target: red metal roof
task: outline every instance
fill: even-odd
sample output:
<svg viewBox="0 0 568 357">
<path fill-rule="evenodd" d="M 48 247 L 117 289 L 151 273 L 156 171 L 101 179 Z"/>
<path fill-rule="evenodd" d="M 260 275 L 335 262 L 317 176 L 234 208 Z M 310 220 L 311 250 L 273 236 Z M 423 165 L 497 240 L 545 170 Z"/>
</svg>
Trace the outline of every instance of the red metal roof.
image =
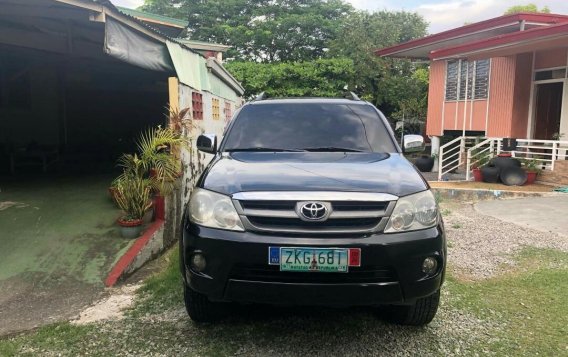
<svg viewBox="0 0 568 357">
<path fill-rule="evenodd" d="M 523 31 L 513 33 L 464 44 L 459 46 L 432 51 L 430 57 L 432 60 L 453 57 L 464 57 L 471 55 L 479 54 L 479 52 L 485 52 L 486 57 L 494 57 L 500 55 L 509 55 L 514 53 L 524 51 L 515 51 L 515 49 L 521 49 L 526 50 L 526 45 L 543 42 L 549 45 L 553 43 L 568 46 L 568 22 L 555 25 Z M 498 54 L 496 51 L 502 51 Z"/>
<path fill-rule="evenodd" d="M 416 50 L 421 47 L 432 46 L 438 47 L 433 50 L 438 50 L 452 44 L 447 42 L 460 38 L 466 42 L 468 36 L 483 37 L 483 33 L 487 31 L 486 37 L 493 37 L 490 31 L 496 29 L 519 24 L 523 22 L 534 25 L 546 25 L 564 23 L 568 22 L 568 15 L 533 13 L 516 13 L 518 14 L 506 15 L 475 23 L 421 38 L 397 45 L 381 49 L 374 51 L 377 56 L 412 57 L 404 54 L 405 51 Z M 510 30 L 518 32 L 521 29 L 519 25 L 519 30 Z"/>
</svg>

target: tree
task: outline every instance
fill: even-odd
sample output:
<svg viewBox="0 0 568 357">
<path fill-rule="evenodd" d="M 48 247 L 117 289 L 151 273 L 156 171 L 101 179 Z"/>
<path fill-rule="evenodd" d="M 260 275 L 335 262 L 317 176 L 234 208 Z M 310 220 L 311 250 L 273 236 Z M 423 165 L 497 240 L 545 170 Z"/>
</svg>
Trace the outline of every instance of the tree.
<svg viewBox="0 0 568 357">
<path fill-rule="evenodd" d="M 518 13 L 524 12 L 533 13 L 549 13 L 551 12 L 548 6 L 544 6 L 540 10 L 535 3 L 530 3 L 526 5 L 516 5 L 511 7 L 506 10 L 505 15 L 513 14 Z"/>
<path fill-rule="evenodd" d="M 370 101 L 388 115 L 399 112 L 403 103 L 408 100 L 407 106 L 412 106 L 416 112 L 425 113 L 427 102 L 426 98 L 428 85 L 427 64 L 415 64 L 407 60 L 384 58 L 379 58 L 374 54 L 374 50 L 415 39 L 426 35 L 427 23 L 419 14 L 403 11 L 398 12 L 380 11 L 375 13 L 361 12 L 356 12 L 350 15 L 343 23 L 338 36 L 332 43 L 329 55 L 351 58 L 354 63 L 355 73 L 350 82 L 350 87 L 365 99 Z M 413 75 L 417 69 L 421 70 L 420 75 Z"/>
<path fill-rule="evenodd" d="M 304 62 L 284 62 L 268 63 L 244 62 L 229 62 L 225 66 L 245 88 L 245 97 L 249 98 L 262 92 L 266 92 L 271 97 L 300 97 L 304 96 L 325 97 L 336 97 L 341 95 L 353 75 L 353 63 L 350 59 L 338 58 L 331 59 L 320 59 Z"/>
<path fill-rule="evenodd" d="M 325 53 L 330 40 L 336 37 L 342 19 L 354 10 L 353 8 L 342 0 L 176 0 L 146 0 L 143 9 L 151 12 L 189 20 L 188 35 L 191 39 L 213 42 L 230 45 L 232 49 L 227 56 L 242 60 L 250 60 L 262 62 L 285 61 L 300 61 L 321 58 Z"/>
</svg>

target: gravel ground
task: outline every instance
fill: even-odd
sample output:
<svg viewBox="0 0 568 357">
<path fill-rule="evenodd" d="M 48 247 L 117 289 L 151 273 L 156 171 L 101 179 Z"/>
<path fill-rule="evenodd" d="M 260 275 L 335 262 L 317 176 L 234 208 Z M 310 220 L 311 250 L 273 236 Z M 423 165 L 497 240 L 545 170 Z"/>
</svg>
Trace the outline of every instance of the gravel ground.
<svg viewBox="0 0 568 357">
<path fill-rule="evenodd" d="M 490 319 L 481 319 L 458 308 L 461 296 L 447 293 L 453 283 L 450 279 L 442 291 L 442 304 L 437 316 L 429 326 L 418 328 L 395 326 L 382 321 L 372 309 L 276 308 L 257 306 L 238 307 L 227 321 L 214 325 L 196 325 L 189 320 L 181 302 L 162 302 L 157 314 L 147 314 L 141 317 L 124 316 L 79 327 L 88 330 L 89 338 L 80 338 L 71 344 L 54 342 L 48 347 L 34 345 L 26 346 L 21 352 L 25 354 L 52 356 L 98 355 L 137 356 L 198 356 L 221 355 L 250 356 L 324 356 L 335 355 L 358 356 L 462 356 L 497 355 L 490 350 L 483 348 L 496 340 L 507 324 L 496 310 Z M 443 204 L 448 240 L 451 275 L 476 280 L 486 279 L 507 270 L 506 266 L 514 264 L 513 255 L 526 246 L 554 248 L 568 252 L 568 238 L 534 231 L 479 214 L 471 205 Z"/>
<path fill-rule="evenodd" d="M 96 324 L 96 337 L 82 342 L 78 349 L 58 350 L 27 347 L 22 352 L 34 355 L 53 356 L 91 355 L 144 356 L 195 356 L 224 355 L 247 356 L 326 356 L 338 354 L 349 356 L 415 356 L 418 350 L 422 356 L 457 355 L 475 355 L 480 342 L 488 338 L 490 332 L 499 327 L 450 308 L 443 306 L 434 322 L 423 328 L 413 328 L 390 325 L 376 318 L 372 311 L 364 309 L 276 309 L 259 306 L 242 308 L 234 313 L 230 319 L 214 326 L 196 326 L 188 318 L 182 306 L 178 307 L 158 315 L 147 316 L 140 319 L 127 318 L 120 321 L 110 321 Z"/>
<path fill-rule="evenodd" d="M 465 276 L 472 279 L 479 279 L 488 278 L 500 274 L 510 266 L 515 264 L 514 255 L 525 247 L 550 248 L 568 252 L 568 237 L 552 233 L 546 233 L 502 221 L 492 217 L 481 214 L 475 210 L 473 205 L 469 204 L 458 205 L 442 203 L 441 207 L 444 214 L 444 219 L 448 240 L 449 267 L 461 276 Z"/>
</svg>

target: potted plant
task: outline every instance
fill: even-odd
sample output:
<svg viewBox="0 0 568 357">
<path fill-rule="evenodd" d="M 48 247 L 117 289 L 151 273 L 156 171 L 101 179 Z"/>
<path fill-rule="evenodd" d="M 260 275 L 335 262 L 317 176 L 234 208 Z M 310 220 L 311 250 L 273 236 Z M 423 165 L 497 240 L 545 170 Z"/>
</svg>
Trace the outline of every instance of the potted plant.
<svg viewBox="0 0 568 357">
<path fill-rule="evenodd" d="M 116 188 L 117 194 L 115 197 L 117 204 L 124 214 L 117 221 L 121 228 L 121 235 L 125 238 L 135 238 L 140 235 L 142 228 L 143 218 L 146 212 L 152 205 L 150 198 L 151 186 L 150 180 L 137 175 L 125 176 L 121 182 Z"/>
<path fill-rule="evenodd" d="M 476 161 L 472 164 L 472 172 L 474 179 L 475 182 L 482 182 L 483 180 L 482 168 L 487 165 L 489 160 L 487 154 L 485 154 L 476 158 L 480 153 L 481 152 L 477 149 L 473 151 L 472 156 L 477 159 L 473 159 Z"/>
<path fill-rule="evenodd" d="M 522 165 L 525 170 L 527 174 L 527 179 L 525 185 L 534 184 L 538 175 L 539 175 L 542 170 L 542 165 L 534 158 L 530 158 L 532 159 L 523 159 L 522 161 Z"/>
<path fill-rule="evenodd" d="M 181 170 L 181 160 L 174 154 L 185 142 L 181 135 L 181 133 L 173 128 L 166 128 L 159 127 L 149 129 L 141 135 L 138 141 L 138 146 L 140 153 L 140 159 L 144 168 L 148 173 L 155 191 L 154 202 L 155 219 L 165 219 L 165 196 L 172 192 L 175 187 L 176 180 L 179 178 Z"/>
</svg>

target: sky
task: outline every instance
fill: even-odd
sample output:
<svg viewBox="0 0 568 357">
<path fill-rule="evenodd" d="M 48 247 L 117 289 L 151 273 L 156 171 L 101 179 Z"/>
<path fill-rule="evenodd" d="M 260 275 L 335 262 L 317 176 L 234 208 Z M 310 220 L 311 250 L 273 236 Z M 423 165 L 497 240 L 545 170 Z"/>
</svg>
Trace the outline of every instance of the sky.
<svg viewBox="0 0 568 357">
<path fill-rule="evenodd" d="M 422 15 L 430 24 L 429 32 L 434 33 L 461 26 L 466 22 L 475 22 L 502 15 L 506 9 L 511 6 L 520 4 L 533 3 L 540 7 L 548 6 L 553 13 L 568 14 L 568 0 L 346 0 L 358 9 L 375 10 L 398 10 L 415 11 Z M 110 0 L 116 5 L 134 8 L 142 4 L 144 0 Z"/>
</svg>

